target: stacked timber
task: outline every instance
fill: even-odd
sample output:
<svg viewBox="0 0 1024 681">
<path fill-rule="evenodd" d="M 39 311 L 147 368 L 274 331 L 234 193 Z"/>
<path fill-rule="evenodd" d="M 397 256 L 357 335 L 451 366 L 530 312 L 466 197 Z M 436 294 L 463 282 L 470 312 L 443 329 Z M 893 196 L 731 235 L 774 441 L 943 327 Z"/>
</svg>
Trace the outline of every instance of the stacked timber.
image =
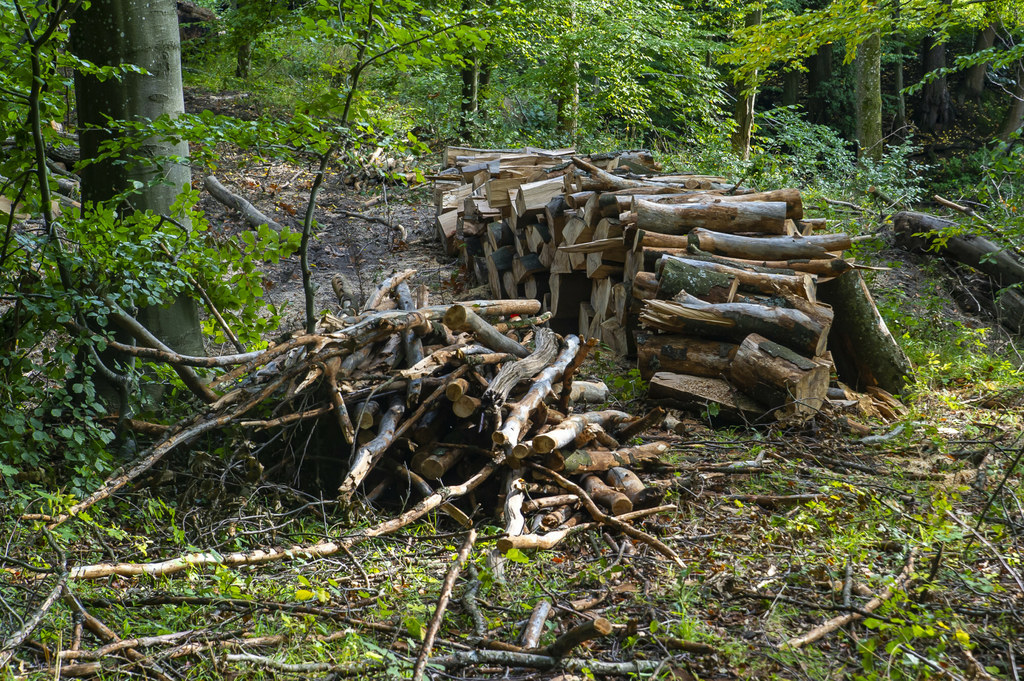
<svg viewBox="0 0 1024 681">
<path fill-rule="evenodd" d="M 860 390 L 872 386 L 898 393 L 910 369 L 874 307 L 856 265 L 841 256 L 853 244 L 849 234 L 824 233 L 825 220 L 804 218 L 801 194 L 795 188 L 761 192 L 735 187 L 719 176 L 653 174 L 653 159 L 634 153 L 587 158 L 564 151 L 533 150 L 520 152 L 475 152 L 487 161 L 449 151 L 451 166 L 444 174 L 479 184 L 452 185 L 438 193 L 438 206 L 453 240 L 462 235 L 467 261 L 496 296 L 539 299 L 554 330 L 600 340 L 620 355 L 637 357 L 641 376 L 651 384 L 651 396 L 682 406 L 699 407 L 750 421 L 771 418 L 804 419 L 817 412 L 825 401 L 836 353 L 842 377 Z M 843 333 L 837 348 L 828 341 L 836 312 L 828 302 L 856 311 L 840 323 Z M 530 151 L 533 172 L 502 178 L 502 163 L 520 163 L 523 152 Z M 887 366 L 875 366 L 879 347 L 890 354 Z M 459 200 L 445 197 L 462 193 L 467 197 L 459 214 Z M 486 173 L 479 169 L 481 163 L 491 163 Z M 819 301 L 818 284 L 826 285 Z"/>
</svg>

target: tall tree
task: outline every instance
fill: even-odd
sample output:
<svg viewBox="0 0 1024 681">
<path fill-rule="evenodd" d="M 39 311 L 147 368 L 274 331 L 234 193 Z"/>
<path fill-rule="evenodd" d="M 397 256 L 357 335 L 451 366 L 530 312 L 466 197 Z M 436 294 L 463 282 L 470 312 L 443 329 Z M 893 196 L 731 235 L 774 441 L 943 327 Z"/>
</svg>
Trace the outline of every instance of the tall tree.
<svg viewBox="0 0 1024 681">
<path fill-rule="evenodd" d="M 988 62 L 972 65 L 967 71 L 964 78 L 960 94 L 961 100 L 977 102 L 983 93 L 988 69 Z M 975 35 L 974 52 L 978 53 L 993 47 L 996 35 L 996 22 L 988 24 Z"/>
<path fill-rule="evenodd" d="M 882 137 L 881 57 L 881 37 L 879 32 L 875 30 L 858 48 L 856 59 L 856 132 L 859 149 L 859 157 L 877 161 L 881 159 L 883 150 Z"/>
<path fill-rule="evenodd" d="M 1010 105 L 1004 117 L 997 136 L 1002 141 L 1008 141 L 1013 134 L 1019 130 L 1024 122 L 1024 58 L 1016 62 L 1014 82 L 1010 88 Z"/>
<path fill-rule="evenodd" d="M 743 160 L 749 160 L 754 115 L 756 92 L 755 85 L 757 77 L 756 70 L 750 79 L 737 79 L 737 88 L 742 91 L 737 93 L 735 109 L 735 119 L 736 125 L 732 138 L 732 144 L 733 152 Z M 759 25 L 762 20 L 762 9 L 758 7 L 745 14 L 744 23 L 747 28 Z"/>
<path fill-rule="evenodd" d="M 117 67 L 128 64 L 140 67 L 146 72 L 129 72 L 122 78 L 105 78 L 77 73 L 75 83 L 80 143 L 83 160 L 102 158 L 105 143 L 116 141 L 117 135 L 109 121 L 146 122 L 165 116 L 175 117 L 184 112 L 178 26 L 174 0 L 92 0 L 91 5 L 79 13 L 70 38 L 74 54 L 100 67 Z M 82 171 L 82 190 L 85 203 L 108 201 L 120 195 L 125 197 L 120 210 L 147 211 L 166 216 L 179 193 L 190 183 L 187 143 L 153 135 L 129 156 L 96 161 Z M 203 355 L 203 344 L 197 307 L 193 299 L 183 296 L 167 307 L 143 307 L 138 319 L 169 346 L 184 354 Z"/>
<path fill-rule="evenodd" d="M 954 120 L 954 111 L 945 75 L 938 75 L 925 83 L 922 89 L 916 117 L 918 126 L 925 131 L 936 133 L 948 128 Z M 928 34 L 922 41 L 921 50 L 921 73 L 929 74 L 946 68 L 946 42 Z"/>
</svg>

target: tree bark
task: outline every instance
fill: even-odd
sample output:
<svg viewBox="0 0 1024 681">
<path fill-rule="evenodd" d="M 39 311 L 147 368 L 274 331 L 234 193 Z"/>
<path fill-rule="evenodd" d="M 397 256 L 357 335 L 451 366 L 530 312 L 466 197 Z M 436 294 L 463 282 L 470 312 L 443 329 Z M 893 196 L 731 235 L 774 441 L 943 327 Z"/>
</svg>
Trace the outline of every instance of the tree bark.
<svg viewBox="0 0 1024 681">
<path fill-rule="evenodd" d="M 901 393 L 911 376 L 912 369 L 909 361 L 889 331 L 876 307 L 860 271 L 851 271 L 820 287 L 819 291 L 822 301 L 833 306 L 834 320 L 829 347 L 840 379 L 859 391 L 873 384 L 892 394 Z"/>
<path fill-rule="evenodd" d="M 813 416 L 822 406 L 828 391 L 830 367 L 826 362 L 804 358 L 785 347 L 756 334 L 752 334 L 743 340 L 730 367 L 729 376 L 730 383 L 748 395 L 776 411 L 776 418 Z"/>
<path fill-rule="evenodd" d="M 813 122 L 821 124 L 826 122 L 827 108 L 829 97 L 824 85 L 832 77 L 833 47 L 830 43 L 820 47 L 816 53 L 807 59 L 806 64 L 808 68 L 808 96 L 807 109 L 809 119 Z"/>
<path fill-rule="evenodd" d="M 664 371 L 716 378 L 726 375 L 738 348 L 735 343 L 686 337 L 678 335 L 649 333 L 645 331 L 637 334 L 638 368 L 643 380 L 649 380 L 656 373 Z"/>
<path fill-rule="evenodd" d="M 128 72 L 122 79 L 110 78 L 104 81 L 76 70 L 75 81 L 80 143 L 83 159 L 97 158 L 102 144 L 115 139 L 107 119 L 145 121 L 167 115 L 173 118 L 184 112 L 176 4 L 170 0 L 95 0 L 89 7 L 78 12 L 71 36 L 72 51 L 79 57 L 101 66 L 137 65 L 147 70 L 147 76 Z M 186 163 L 169 161 L 169 157 L 188 158 L 188 142 L 153 136 L 145 141 L 132 158 L 123 163 L 114 158 L 90 165 L 81 171 L 83 203 L 106 201 L 129 188 L 132 182 L 142 182 L 142 187 L 127 199 L 121 211 L 148 211 L 166 215 L 178 195 L 190 182 L 190 171 Z M 195 356 L 205 354 L 197 303 L 187 296 L 182 296 L 166 307 L 147 307 L 139 310 L 138 320 L 171 348 L 182 354 Z"/>
<path fill-rule="evenodd" d="M 976 102 L 981 98 L 985 86 L 988 68 L 987 62 L 971 66 L 966 72 L 961 90 L 961 100 Z M 975 53 L 991 48 L 994 44 L 996 33 L 996 23 L 991 23 L 976 34 L 974 46 Z"/>
<path fill-rule="evenodd" d="M 954 121 L 954 112 L 946 77 L 941 76 L 931 80 L 922 87 L 917 114 L 917 124 L 923 130 L 934 133 L 940 132 L 948 128 Z M 927 74 L 946 67 L 946 44 L 937 42 L 932 36 L 925 36 L 922 42 L 921 55 L 922 73 Z"/>
<path fill-rule="evenodd" d="M 733 134 L 732 141 L 733 152 L 744 161 L 749 160 L 755 104 L 756 92 L 753 83 L 737 82 L 737 93 L 735 109 L 735 118 L 736 128 Z M 750 12 L 745 16 L 744 23 L 747 28 L 761 24 L 762 10 L 759 8 Z M 749 88 L 749 92 L 742 91 Z"/>
<path fill-rule="evenodd" d="M 661 260 L 659 275 L 660 281 L 658 297 L 671 298 L 683 290 L 701 299 L 714 293 L 713 289 L 730 291 L 733 279 L 737 281 L 741 289 L 770 294 L 784 292 L 801 297 L 813 303 L 816 299 L 814 279 L 808 274 L 792 275 L 757 272 L 707 261 L 665 255 Z M 729 302 L 725 299 L 707 302 Z"/>
<path fill-rule="evenodd" d="M 748 237 L 722 233 L 701 229 L 695 229 L 686 237 L 688 246 L 705 252 L 729 257 L 753 260 L 826 259 L 830 252 L 846 250 L 853 244 L 847 234 L 826 234 L 803 237 L 776 236 L 772 237 Z M 647 242 L 646 235 L 643 242 Z"/>
<path fill-rule="evenodd" d="M 880 34 L 877 30 L 857 48 L 856 65 L 856 124 L 860 158 L 867 158 L 877 162 L 881 160 L 883 151 L 882 140 L 881 56 L 881 39 Z"/>
<path fill-rule="evenodd" d="M 1024 60 L 1018 61 L 1015 73 L 1015 82 L 1011 89 L 1010 96 L 1010 104 L 1005 115 L 997 137 L 1004 142 L 1008 142 L 1010 138 L 1021 126 L 1024 121 Z"/>
<path fill-rule="evenodd" d="M 695 227 L 725 233 L 748 232 L 759 232 L 778 235 L 785 234 L 785 225 L 787 206 L 784 202 L 730 202 L 663 204 L 640 199 L 634 202 L 634 210 L 637 215 L 637 228 L 649 231 L 676 235 L 685 234 Z"/>
</svg>

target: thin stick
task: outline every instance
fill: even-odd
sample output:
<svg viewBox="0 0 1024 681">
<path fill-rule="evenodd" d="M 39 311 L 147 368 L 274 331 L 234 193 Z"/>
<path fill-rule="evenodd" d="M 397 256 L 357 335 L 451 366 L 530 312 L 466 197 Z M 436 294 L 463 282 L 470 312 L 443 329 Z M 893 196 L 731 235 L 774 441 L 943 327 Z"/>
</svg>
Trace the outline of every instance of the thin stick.
<svg viewBox="0 0 1024 681">
<path fill-rule="evenodd" d="M 537 464 L 528 464 L 533 468 L 556 482 L 561 486 L 578 496 L 586 509 L 595 521 L 609 525 L 630 536 L 647 544 L 673 561 L 681 568 L 685 569 L 685 565 L 677 553 L 658 539 L 620 520 L 601 511 L 585 490 L 558 473 Z"/>
<path fill-rule="evenodd" d="M 450 567 L 443 583 L 436 610 L 427 630 L 421 649 L 413 669 L 412 677 L 413 681 L 420 681 L 423 676 L 424 670 L 448 604 L 455 581 L 476 540 L 477 534 L 476 529 L 470 529 L 454 563 Z"/>
<path fill-rule="evenodd" d="M 839 628 L 849 623 L 864 618 L 861 613 L 848 613 L 831 619 L 801 636 L 793 638 L 783 644 L 781 648 L 795 649 L 816 641 Z M 893 585 L 885 589 L 882 593 L 865 604 L 862 610 L 870 613 L 894 596 L 898 589 L 905 588 L 911 577 L 914 568 L 915 558 L 915 552 L 913 548 L 910 553 L 906 564 Z"/>
<path fill-rule="evenodd" d="M 598 339 L 594 338 L 588 338 L 585 342 L 581 344 L 576 354 L 563 373 L 562 380 L 562 392 L 559 401 L 559 410 L 564 413 L 568 411 L 573 376 L 586 359 L 591 349 L 597 345 Z"/>
</svg>

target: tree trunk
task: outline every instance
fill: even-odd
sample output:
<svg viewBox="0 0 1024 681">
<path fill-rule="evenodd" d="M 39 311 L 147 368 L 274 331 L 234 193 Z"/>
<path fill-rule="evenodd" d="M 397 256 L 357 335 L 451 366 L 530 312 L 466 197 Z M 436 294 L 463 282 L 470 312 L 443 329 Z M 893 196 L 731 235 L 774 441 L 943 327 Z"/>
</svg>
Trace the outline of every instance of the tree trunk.
<svg viewBox="0 0 1024 681">
<path fill-rule="evenodd" d="M 467 63 L 461 68 L 461 78 L 462 82 L 460 108 L 460 134 L 465 141 L 471 141 L 471 129 L 479 108 L 480 66 L 480 60 L 475 50 L 473 55 L 467 59 Z"/>
<path fill-rule="evenodd" d="M 75 81 L 81 151 L 84 159 L 96 158 L 101 145 L 114 137 L 106 120 L 152 120 L 162 115 L 176 116 L 184 112 L 180 59 L 180 46 L 175 3 L 170 0 L 94 0 L 87 10 L 79 10 L 72 33 L 72 50 L 76 55 L 100 66 L 137 65 L 146 69 L 147 75 L 128 73 L 121 79 L 110 78 L 104 81 L 77 72 Z M 144 185 L 128 198 L 122 210 L 168 214 L 176 197 L 190 182 L 190 170 L 186 164 L 167 162 L 168 157 L 188 158 L 188 143 L 151 136 L 126 164 L 109 159 L 82 169 L 83 203 L 109 200 L 136 182 Z M 138 315 L 139 321 L 175 351 L 187 355 L 202 355 L 204 350 L 197 306 L 191 298 L 183 296 L 169 306 L 144 308 Z M 139 161 L 154 158 L 156 162 Z"/>
<path fill-rule="evenodd" d="M 783 72 L 783 81 L 782 104 L 785 106 L 794 106 L 798 104 L 800 91 L 801 79 L 801 72 L 796 69 L 789 69 Z"/>
<path fill-rule="evenodd" d="M 1008 142 L 1012 134 L 1018 130 L 1024 121 L 1024 61 L 1018 61 L 1015 76 L 1016 81 L 1011 90 L 1011 102 L 1000 128 L 998 138 L 1004 142 Z"/>
<path fill-rule="evenodd" d="M 827 105 L 829 98 L 824 86 L 832 75 L 833 48 L 831 43 L 820 47 L 814 55 L 807 59 L 806 63 L 808 70 L 808 98 L 807 107 L 808 117 L 812 122 L 820 124 L 826 122 L 827 110 Z"/>
<path fill-rule="evenodd" d="M 744 161 L 749 160 L 756 92 L 752 83 L 737 82 L 737 95 L 735 109 L 735 117 L 736 127 L 732 139 L 733 152 Z M 761 23 L 762 9 L 756 9 L 745 16 L 744 22 L 747 27 L 755 26 Z M 749 87 L 749 92 L 742 92 Z"/>
<path fill-rule="evenodd" d="M 756 272 L 739 267 L 685 257 L 666 256 L 660 261 L 658 297 L 670 298 L 682 291 L 711 302 L 728 302 L 728 299 L 713 299 L 706 296 L 715 296 L 716 292 L 732 290 L 734 279 L 742 290 L 771 294 L 783 292 L 815 302 L 815 284 L 812 276 L 806 273 L 795 275 Z"/>
<path fill-rule="evenodd" d="M 901 392 L 910 378 L 912 371 L 909 361 L 889 331 L 876 307 L 860 271 L 851 271 L 819 287 L 821 300 L 833 306 L 834 318 L 829 347 L 840 379 L 860 391 L 874 385 L 894 394 Z"/>
<path fill-rule="evenodd" d="M 918 126 L 927 132 L 938 133 L 948 128 L 953 122 L 954 112 L 946 77 L 940 76 L 926 83 L 922 90 L 916 118 Z M 926 36 L 922 42 L 921 52 L 922 72 L 926 74 L 946 67 L 946 44 L 936 42 L 932 36 Z"/>
<path fill-rule="evenodd" d="M 881 41 L 880 32 L 876 31 L 857 48 L 856 67 L 857 76 L 856 83 L 856 134 L 859 145 L 859 157 L 880 161 L 882 157 L 882 124 L 881 71 Z"/>
<path fill-rule="evenodd" d="M 971 66 L 966 72 L 960 93 L 961 101 L 978 102 L 984 90 L 988 67 L 987 62 Z M 994 22 L 987 26 L 976 35 L 974 46 L 975 53 L 991 48 L 994 44 L 996 33 L 996 26 Z"/>
</svg>

